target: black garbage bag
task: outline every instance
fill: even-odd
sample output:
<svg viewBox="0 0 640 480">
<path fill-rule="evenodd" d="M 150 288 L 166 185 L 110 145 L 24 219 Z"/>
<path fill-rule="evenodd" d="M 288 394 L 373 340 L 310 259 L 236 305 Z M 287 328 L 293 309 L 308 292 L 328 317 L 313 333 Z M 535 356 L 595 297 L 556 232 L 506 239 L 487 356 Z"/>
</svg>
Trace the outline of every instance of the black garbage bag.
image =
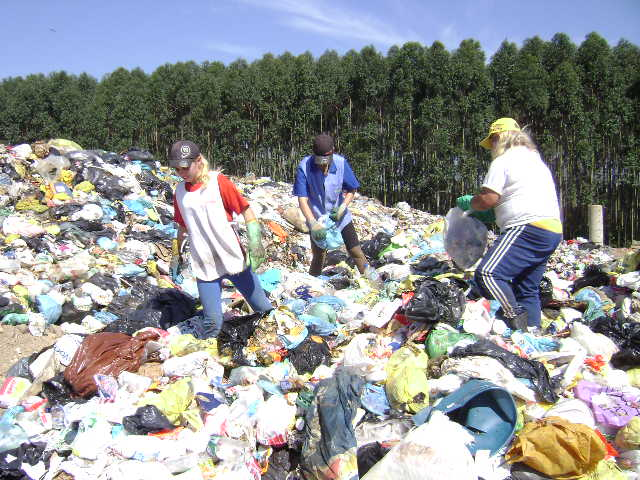
<svg viewBox="0 0 640 480">
<path fill-rule="evenodd" d="M 78 403 L 84 403 L 86 400 L 79 398 L 72 398 L 73 392 L 72 388 L 64 377 L 64 372 L 60 372 L 53 377 L 47 380 L 42 383 L 42 395 L 47 398 L 50 405 L 57 404 L 65 404 L 71 401 Z"/>
<path fill-rule="evenodd" d="M 170 288 L 165 289 L 161 289 L 158 293 L 142 304 L 132 312 L 108 325 L 102 332 L 121 333 L 132 335 L 137 331 L 145 327 L 151 327 L 163 329 L 167 329 L 172 326 L 196 315 L 196 303 L 194 298 L 189 295 L 176 289 Z"/>
<path fill-rule="evenodd" d="M 363 241 L 361 244 L 362 251 L 370 262 L 378 259 L 380 252 L 386 248 L 391 244 L 391 236 L 384 232 L 377 232 L 372 239 Z"/>
<path fill-rule="evenodd" d="M 391 450 L 391 447 L 387 445 L 383 445 L 379 442 L 374 442 L 360 446 L 357 451 L 358 475 L 362 477 L 380 460 Z"/>
<path fill-rule="evenodd" d="M 48 471 L 50 458 L 54 450 L 45 451 L 47 445 L 46 442 L 36 442 L 32 443 L 23 443 L 20 447 L 0 453 L 0 479 L 5 480 L 32 480 L 21 468 L 24 463 L 34 466 L 42 461 Z"/>
<path fill-rule="evenodd" d="M 82 172 L 84 179 L 92 183 L 95 187 L 97 191 L 110 200 L 120 199 L 129 193 L 129 188 L 125 185 L 123 180 L 113 175 L 105 170 L 98 167 L 88 166 Z"/>
<path fill-rule="evenodd" d="M 328 282 L 337 290 L 348 288 L 352 285 L 352 280 L 348 276 L 340 275 L 336 275 L 329 278 Z"/>
<path fill-rule="evenodd" d="M 50 214 L 54 217 L 58 219 L 62 217 L 70 217 L 74 213 L 82 209 L 84 207 L 78 204 L 72 203 L 68 203 L 61 205 L 57 206 L 49 210 Z"/>
<path fill-rule="evenodd" d="M 600 267 L 592 264 L 585 269 L 584 275 L 573 282 L 572 289 L 572 294 L 583 288 L 588 286 L 597 287 L 609 285 L 609 277 L 606 273 L 602 271 Z"/>
<path fill-rule="evenodd" d="M 120 282 L 118 278 L 113 276 L 109 274 L 101 273 L 96 273 L 87 280 L 91 283 L 105 290 L 116 292 L 120 289 Z"/>
<path fill-rule="evenodd" d="M 20 237 L 27 245 L 31 250 L 40 253 L 49 251 L 48 245 L 44 239 L 42 235 L 37 237 Z"/>
<path fill-rule="evenodd" d="M 225 355 L 231 355 L 235 364 L 240 365 L 247 365 L 248 363 L 243 353 L 243 349 L 247 344 L 248 340 L 253 334 L 263 314 L 258 312 L 252 314 L 232 317 L 224 320 L 221 330 L 217 338 L 218 347 L 219 351 Z"/>
<path fill-rule="evenodd" d="M 490 357 L 497 360 L 517 377 L 529 379 L 533 385 L 533 389 L 545 402 L 554 403 L 558 400 L 558 396 L 554 390 L 547 370 L 544 365 L 540 362 L 523 358 L 500 347 L 489 340 L 480 337 L 477 342 L 463 347 L 456 347 L 449 356 L 453 358 L 458 358 L 481 355 Z"/>
<path fill-rule="evenodd" d="M 80 324 L 85 317 L 91 313 L 85 310 L 80 310 L 75 307 L 71 301 L 66 301 L 62 306 L 62 313 L 60 318 L 59 323 L 70 322 L 68 323 Z"/>
<path fill-rule="evenodd" d="M 137 409 L 134 415 L 127 416 L 123 417 L 122 423 L 126 431 L 132 434 L 139 435 L 144 435 L 161 431 L 174 429 L 175 427 L 161 411 L 154 405 L 145 405 Z"/>
<path fill-rule="evenodd" d="M 422 275 L 430 277 L 451 271 L 451 269 L 448 263 L 444 261 L 439 260 L 433 256 L 428 256 L 423 258 L 416 264 L 411 265 L 411 270 L 413 274 Z"/>
<path fill-rule="evenodd" d="M 455 327 L 457 326 L 464 310 L 466 299 L 463 290 L 453 283 L 447 284 L 443 283 L 431 278 L 426 278 L 418 286 L 415 294 L 406 307 L 406 315 L 409 320 L 430 323 L 443 322 Z"/>
<path fill-rule="evenodd" d="M 152 153 L 146 150 L 143 150 L 137 147 L 131 147 L 124 155 L 125 159 L 132 161 L 139 161 L 144 162 L 153 161 L 154 157 Z"/>
<path fill-rule="evenodd" d="M 611 364 L 616 368 L 626 370 L 640 366 L 640 324 L 636 322 L 628 322 L 606 316 L 602 316 L 593 320 L 589 327 L 596 333 L 601 333 L 608 337 L 621 349 L 611 357 Z"/>
<path fill-rule="evenodd" d="M 267 472 L 262 475 L 261 480 L 279 480 L 286 479 L 290 471 L 295 468 L 292 463 L 289 450 L 286 448 L 274 448 L 273 452 L 269 458 L 269 463 Z"/>
<path fill-rule="evenodd" d="M 553 299 L 553 285 L 550 279 L 543 276 L 543 277 L 539 285 L 539 289 L 541 302 L 541 306 L 543 307 L 549 304 Z"/>
<path fill-rule="evenodd" d="M 294 349 L 289 351 L 288 357 L 298 373 L 312 373 L 320 364 L 329 365 L 331 360 L 331 355 L 329 347 L 322 337 L 315 335 L 310 335 Z"/>
</svg>

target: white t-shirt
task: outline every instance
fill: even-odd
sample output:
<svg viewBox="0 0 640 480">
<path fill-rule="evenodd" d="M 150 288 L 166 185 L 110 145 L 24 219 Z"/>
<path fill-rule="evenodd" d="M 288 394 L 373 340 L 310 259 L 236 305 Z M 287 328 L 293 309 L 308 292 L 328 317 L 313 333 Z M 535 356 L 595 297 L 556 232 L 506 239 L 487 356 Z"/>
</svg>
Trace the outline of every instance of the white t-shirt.
<svg viewBox="0 0 640 480">
<path fill-rule="evenodd" d="M 500 194 L 500 198 L 495 208 L 496 221 L 501 230 L 545 219 L 560 219 L 559 206 L 555 187 L 550 170 L 540 157 L 539 153 L 522 146 L 511 148 L 502 155 L 493 160 L 486 175 L 482 186 Z"/>
</svg>

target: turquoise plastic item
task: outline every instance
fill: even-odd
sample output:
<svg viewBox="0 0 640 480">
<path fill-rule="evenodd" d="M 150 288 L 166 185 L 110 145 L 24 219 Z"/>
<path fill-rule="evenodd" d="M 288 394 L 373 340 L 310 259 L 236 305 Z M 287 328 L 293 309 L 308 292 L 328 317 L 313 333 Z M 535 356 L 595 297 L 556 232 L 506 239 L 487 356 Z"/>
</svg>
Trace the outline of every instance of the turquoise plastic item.
<svg viewBox="0 0 640 480">
<path fill-rule="evenodd" d="M 492 456 L 510 442 L 515 430 L 517 418 L 517 412 L 515 403 L 510 393 L 503 388 L 488 381 L 473 379 L 465 383 L 457 390 L 444 398 L 434 407 L 427 407 L 413 416 L 414 424 L 419 425 L 429 420 L 434 410 L 439 410 L 448 415 L 450 419 L 462 425 L 474 438 L 474 442 L 466 446 L 473 455 L 478 450 L 490 450 Z"/>
<path fill-rule="evenodd" d="M 45 294 L 41 294 L 36 297 L 36 304 L 39 312 L 42 313 L 48 325 L 53 324 L 59 320 L 62 314 L 62 305 L 57 302 L 51 297 Z"/>
<path fill-rule="evenodd" d="M 341 247 L 344 243 L 342 236 L 341 231 L 336 228 L 336 223 L 330 219 L 328 215 L 324 214 L 316 220 L 324 225 L 327 230 L 326 237 L 322 240 L 315 240 L 312 236 L 312 241 L 321 248 L 325 250 L 333 250 Z"/>
</svg>

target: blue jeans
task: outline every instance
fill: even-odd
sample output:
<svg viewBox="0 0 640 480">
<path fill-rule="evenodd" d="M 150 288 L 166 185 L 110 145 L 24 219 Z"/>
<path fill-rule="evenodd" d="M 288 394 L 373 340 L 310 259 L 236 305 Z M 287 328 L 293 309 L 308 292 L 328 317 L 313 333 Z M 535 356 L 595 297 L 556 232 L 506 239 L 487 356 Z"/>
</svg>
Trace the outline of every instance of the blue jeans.
<svg viewBox="0 0 640 480">
<path fill-rule="evenodd" d="M 547 261 L 562 239 L 562 235 L 530 225 L 523 225 L 510 228 L 503 233 L 485 255 L 475 272 L 475 280 L 485 296 L 500 301 L 503 315 L 508 319 L 512 319 L 523 311 L 527 312 L 529 326 L 539 327 L 541 319 L 541 305 L 539 291 L 539 285 L 546 268 Z"/>
<path fill-rule="evenodd" d="M 259 312 L 264 312 L 274 309 L 260 284 L 258 277 L 249 267 L 245 270 L 237 274 L 229 275 L 224 275 L 217 279 L 209 281 L 197 280 L 197 285 L 201 302 L 203 306 L 203 313 L 204 318 L 203 323 L 205 338 L 217 337 L 222 327 L 223 321 L 221 298 L 222 280 L 226 279 L 230 280 L 247 301 L 254 311 Z"/>
</svg>

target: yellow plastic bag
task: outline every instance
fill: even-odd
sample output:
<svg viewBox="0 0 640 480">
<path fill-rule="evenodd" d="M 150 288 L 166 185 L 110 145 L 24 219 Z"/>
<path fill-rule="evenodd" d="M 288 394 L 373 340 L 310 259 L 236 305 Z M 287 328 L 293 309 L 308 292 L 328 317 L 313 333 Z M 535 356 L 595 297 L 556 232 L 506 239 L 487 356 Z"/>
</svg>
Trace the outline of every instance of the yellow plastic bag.
<svg viewBox="0 0 640 480">
<path fill-rule="evenodd" d="M 188 377 L 179 380 L 168 386 L 165 390 L 158 394 L 147 392 L 139 401 L 138 406 L 151 405 L 155 405 L 173 424 L 177 426 L 183 423 L 190 423 L 194 429 L 199 430 L 204 427 L 197 408 L 188 409 L 195 397 L 192 383 Z"/>
<path fill-rule="evenodd" d="M 637 388 L 640 387 L 640 368 L 633 368 L 626 371 L 629 381 L 632 386 Z"/>
<path fill-rule="evenodd" d="M 640 449 L 640 417 L 633 417 L 628 423 L 617 432 L 615 439 L 615 445 L 625 450 Z"/>
<path fill-rule="evenodd" d="M 215 358 L 218 356 L 217 339 L 213 338 L 202 340 L 196 339 L 192 334 L 184 334 L 173 338 L 169 344 L 170 351 L 172 356 L 184 356 L 197 351 L 205 351 Z"/>
<path fill-rule="evenodd" d="M 522 462 L 539 472 L 558 480 L 567 480 L 576 479 L 595 470 L 598 463 L 604 459 L 606 452 L 605 445 L 594 430 L 583 424 L 577 424 L 571 423 L 560 417 L 552 416 L 527 423 L 513 443 L 505 458 L 509 463 Z"/>
<path fill-rule="evenodd" d="M 428 406 L 429 402 L 429 387 L 426 374 L 429 359 L 426 353 L 414 345 L 408 344 L 393 353 L 386 366 L 387 378 L 385 388 L 390 404 L 397 409 L 415 413 Z"/>
<path fill-rule="evenodd" d="M 74 191 L 78 191 L 86 193 L 89 193 L 95 190 L 95 186 L 90 182 L 85 180 L 79 183 L 74 187 Z"/>
</svg>

